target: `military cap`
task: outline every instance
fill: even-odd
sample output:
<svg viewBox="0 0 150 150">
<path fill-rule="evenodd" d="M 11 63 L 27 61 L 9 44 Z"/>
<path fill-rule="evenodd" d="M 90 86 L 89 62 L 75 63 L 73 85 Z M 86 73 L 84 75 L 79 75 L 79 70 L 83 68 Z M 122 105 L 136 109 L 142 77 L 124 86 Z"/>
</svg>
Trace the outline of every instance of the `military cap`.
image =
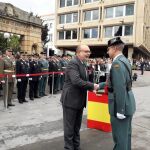
<svg viewBox="0 0 150 150">
<path fill-rule="evenodd" d="M 124 43 L 121 39 L 120 37 L 116 37 L 114 38 L 109 40 L 108 43 L 108 47 L 113 46 L 113 45 L 124 44 Z"/>
</svg>

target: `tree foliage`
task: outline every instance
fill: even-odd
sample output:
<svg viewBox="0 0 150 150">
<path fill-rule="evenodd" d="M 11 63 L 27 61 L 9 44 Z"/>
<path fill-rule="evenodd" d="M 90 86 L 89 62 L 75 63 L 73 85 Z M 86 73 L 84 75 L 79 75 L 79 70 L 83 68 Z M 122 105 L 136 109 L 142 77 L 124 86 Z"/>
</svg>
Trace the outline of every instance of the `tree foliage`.
<svg viewBox="0 0 150 150">
<path fill-rule="evenodd" d="M 10 47 L 16 52 L 20 50 L 20 38 L 16 35 L 14 35 L 10 37 L 9 46 Z"/>
<path fill-rule="evenodd" d="M 48 41 L 49 41 L 48 37 L 48 33 L 49 29 L 48 31 L 48 25 L 46 24 L 42 26 L 42 30 L 41 39 L 43 43 L 43 48 Z"/>
<path fill-rule="evenodd" d="M 14 52 L 16 52 L 20 50 L 20 38 L 16 35 L 14 35 L 9 38 L 8 39 L 4 38 L 4 34 L 2 33 L 0 33 L 0 49 L 3 53 L 7 47 L 11 47 L 12 48 Z"/>
</svg>

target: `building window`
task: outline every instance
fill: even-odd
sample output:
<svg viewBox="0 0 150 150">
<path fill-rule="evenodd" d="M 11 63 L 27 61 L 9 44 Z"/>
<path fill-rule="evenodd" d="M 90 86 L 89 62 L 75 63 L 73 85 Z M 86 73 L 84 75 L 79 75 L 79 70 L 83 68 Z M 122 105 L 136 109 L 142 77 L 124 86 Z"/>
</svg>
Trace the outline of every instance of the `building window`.
<svg viewBox="0 0 150 150">
<path fill-rule="evenodd" d="M 66 34 L 65 39 L 71 39 L 71 30 L 68 30 L 67 32 L 66 30 Z"/>
<path fill-rule="evenodd" d="M 74 0 L 74 5 L 78 5 L 78 0 Z"/>
<path fill-rule="evenodd" d="M 85 0 L 85 3 L 91 3 L 92 0 Z"/>
<path fill-rule="evenodd" d="M 113 12 L 114 8 L 112 7 L 110 8 L 106 8 L 106 12 L 105 10 L 106 14 L 105 18 L 113 18 Z"/>
<path fill-rule="evenodd" d="M 67 6 L 72 6 L 72 0 L 67 0 Z"/>
<path fill-rule="evenodd" d="M 83 20 L 87 21 L 91 20 L 91 11 L 85 11 L 85 19 Z"/>
<path fill-rule="evenodd" d="M 72 33 L 72 39 L 77 39 L 77 30 L 73 30 Z"/>
<path fill-rule="evenodd" d="M 71 23 L 72 21 L 72 14 L 67 14 L 66 17 L 66 23 Z"/>
<path fill-rule="evenodd" d="M 98 28 L 93 28 L 92 30 L 92 34 L 91 38 L 97 38 L 98 36 Z"/>
<path fill-rule="evenodd" d="M 125 12 L 126 16 L 127 16 L 135 14 L 134 13 L 134 4 L 129 4 L 131 5 L 126 5 L 126 14 Z"/>
<path fill-rule="evenodd" d="M 64 39 L 64 31 L 60 31 L 59 34 L 59 39 L 62 40 Z"/>
<path fill-rule="evenodd" d="M 74 13 L 70 14 L 60 15 L 60 24 L 71 23 L 79 22 L 78 21 L 78 13 Z"/>
<path fill-rule="evenodd" d="M 90 3 L 95 2 L 100 0 L 85 0 L 85 3 Z"/>
<path fill-rule="evenodd" d="M 129 5 L 125 5 L 114 7 L 105 8 L 105 18 L 112 18 L 126 16 L 133 15 L 134 13 L 134 4 L 127 4 Z"/>
<path fill-rule="evenodd" d="M 60 24 L 64 24 L 65 22 L 65 15 L 60 15 Z"/>
<path fill-rule="evenodd" d="M 124 8 L 123 6 L 117 6 L 115 9 L 115 17 L 119 17 L 123 16 Z"/>
<path fill-rule="evenodd" d="M 84 29 L 84 38 L 90 38 L 90 29 Z"/>
<path fill-rule="evenodd" d="M 60 8 L 63 7 L 65 7 L 65 0 L 60 0 Z"/>
<path fill-rule="evenodd" d="M 60 31 L 59 34 L 59 40 L 66 40 L 77 39 L 77 30 L 67 30 L 65 31 Z"/>
<path fill-rule="evenodd" d="M 73 13 L 73 22 L 78 22 L 78 13 Z"/>
<path fill-rule="evenodd" d="M 105 27 L 105 37 L 112 37 L 112 35 L 113 27 Z"/>
<path fill-rule="evenodd" d="M 97 9 L 98 10 L 93 10 L 93 16 L 92 20 L 98 20 L 99 18 L 99 10 Z"/>
<path fill-rule="evenodd" d="M 98 36 L 98 28 L 96 26 L 95 28 L 85 29 L 83 31 L 83 38 L 87 39 L 90 38 L 97 38 Z"/>
<path fill-rule="evenodd" d="M 84 21 L 88 21 L 97 20 L 99 19 L 99 10 L 97 9 L 95 10 L 85 11 L 84 14 Z"/>
<path fill-rule="evenodd" d="M 60 0 L 60 8 L 63 7 L 71 6 L 76 5 L 78 5 L 78 0 Z"/>
<path fill-rule="evenodd" d="M 122 25 L 120 26 L 110 26 L 112 27 L 108 26 L 110 27 L 105 27 L 105 31 L 104 29 L 105 32 L 105 35 L 104 35 L 107 39 L 108 37 L 121 36 L 129 36 L 133 35 L 133 25 Z"/>
<path fill-rule="evenodd" d="M 114 36 L 122 36 L 122 26 L 114 26 Z"/>
<path fill-rule="evenodd" d="M 133 25 L 125 25 L 125 31 L 124 35 L 126 36 L 133 35 Z"/>
</svg>

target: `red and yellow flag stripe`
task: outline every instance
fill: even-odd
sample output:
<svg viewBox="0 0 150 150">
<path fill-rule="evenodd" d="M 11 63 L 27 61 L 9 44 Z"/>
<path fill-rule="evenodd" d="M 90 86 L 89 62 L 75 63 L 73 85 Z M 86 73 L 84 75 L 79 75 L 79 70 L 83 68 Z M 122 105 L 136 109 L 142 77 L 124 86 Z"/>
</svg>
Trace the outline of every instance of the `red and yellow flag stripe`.
<svg viewBox="0 0 150 150">
<path fill-rule="evenodd" d="M 110 117 L 108 109 L 108 95 L 104 94 L 100 95 L 96 95 L 96 94 L 92 92 L 88 92 L 88 106 L 87 125 L 89 128 L 93 128 L 102 130 L 106 132 L 110 132 L 111 130 Z"/>
</svg>

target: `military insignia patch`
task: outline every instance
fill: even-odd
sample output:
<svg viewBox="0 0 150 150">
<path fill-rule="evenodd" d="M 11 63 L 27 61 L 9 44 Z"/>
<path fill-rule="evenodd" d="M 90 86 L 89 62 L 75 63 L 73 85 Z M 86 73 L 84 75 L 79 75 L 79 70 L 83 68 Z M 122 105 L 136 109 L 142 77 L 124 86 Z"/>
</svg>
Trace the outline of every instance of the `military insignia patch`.
<svg viewBox="0 0 150 150">
<path fill-rule="evenodd" d="M 120 68 L 120 65 L 118 64 L 116 64 L 112 67 L 116 68 Z"/>
</svg>

